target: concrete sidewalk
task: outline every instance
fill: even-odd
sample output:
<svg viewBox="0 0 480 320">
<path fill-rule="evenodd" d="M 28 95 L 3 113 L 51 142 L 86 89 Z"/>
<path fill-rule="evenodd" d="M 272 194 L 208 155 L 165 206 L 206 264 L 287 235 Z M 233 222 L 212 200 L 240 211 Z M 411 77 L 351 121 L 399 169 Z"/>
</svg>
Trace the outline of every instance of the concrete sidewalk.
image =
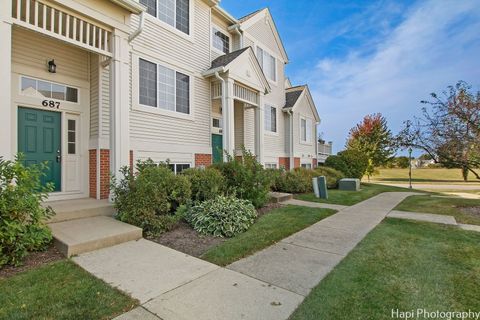
<svg viewBox="0 0 480 320">
<path fill-rule="evenodd" d="M 145 240 L 134 241 L 88 253 L 73 258 L 75 262 L 96 276 L 140 300 L 141 306 L 117 318 L 119 320 L 148 319 L 178 320 L 251 319 L 280 320 L 288 318 L 314 286 L 356 246 L 370 230 L 374 228 L 397 204 L 413 193 L 384 193 L 356 205 L 344 208 L 339 212 L 297 233 L 266 249 L 223 268 L 152 242 Z"/>
<path fill-rule="evenodd" d="M 394 207 L 404 199 L 414 193 L 394 193 L 383 193 L 353 206 L 345 208 L 336 214 L 329 217 L 251 256 L 233 263 L 228 268 L 279 287 L 296 293 L 305 296 L 364 238 L 366 234 L 379 224 Z"/>
</svg>

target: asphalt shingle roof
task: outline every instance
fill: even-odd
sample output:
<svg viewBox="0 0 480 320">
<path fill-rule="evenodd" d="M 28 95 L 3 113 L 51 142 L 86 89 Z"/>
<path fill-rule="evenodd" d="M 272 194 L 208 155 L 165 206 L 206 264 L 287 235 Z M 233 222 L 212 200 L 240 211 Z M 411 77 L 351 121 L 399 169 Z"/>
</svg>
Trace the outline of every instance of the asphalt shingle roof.
<svg viewBox="0 0 480 320">
<path fill-rule="evenodd" d="M 288 88 L 286 92 L 286 102 L 284 108 L 292 108 L 295 104 L 300 96 L 304 90 L 305 87 L 303 86 L 298 86 L 296 87 Z"/>
<path fill-rule="evenodd" d="M 227 65 L 231 62 L 233 61 L 244 52 L 250 48 L 248 47 L 226 54 L 221 56 L 212 61 L 211 65 L 211 69 L 217 68 L 219 67 L 223 67 Z"/>
<path fill-rule="evenodd" d="M 263 10 L 264 9 L 260 9 L 258 10 L 257 10 L 238 19 L 239 22 L 241 23 L 247 20 L 259 12 Z"/>
</svg>

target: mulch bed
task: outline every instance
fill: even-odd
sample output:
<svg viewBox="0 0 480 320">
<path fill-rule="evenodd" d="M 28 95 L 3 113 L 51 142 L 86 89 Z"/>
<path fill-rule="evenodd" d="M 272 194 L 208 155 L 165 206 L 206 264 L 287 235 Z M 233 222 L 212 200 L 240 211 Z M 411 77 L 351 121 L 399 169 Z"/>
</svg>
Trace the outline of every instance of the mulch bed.
<svg viewBox="0 0 480 320">
<path fill-rule="evenodd" d="M 479 217 L 480 219 L 480 206 L 466 207 L 459 206 L 458 209 L 464 213 L 468 215 L 470 215 L 474 217 Z"/>
<path fill-rule="evenodd" d="M 206 235 L 201 235 L 194 230 L 188 223 L 181 221 L 175 228 L 156 237 L 149 238 L 149 240 L 156 242 L 160 244 L 187 254 L 192 256 L 199 257 L 211 248 L 227 240 L 226 238 L 222 238 Z M 264 207 L 256 210 L 259 217 L 269 212 L 274 209 L 282 206 L 281 204 L 275 203 L 271 203 Z"/>
<path fill-rule="evenodd" d="M 24 260 L 22 265 L 17 267 L 13 266 L 5 266 L 2 268 L 0 268 L 0 279 L 10 277 L 17 274 L 21 272 L 27 271 L 41 266 L 47 264 L 64 259 L 66 258 L 52 245 L 45 251 L 39 252 L 33 252 L 27 255 Z"/>
</svg>

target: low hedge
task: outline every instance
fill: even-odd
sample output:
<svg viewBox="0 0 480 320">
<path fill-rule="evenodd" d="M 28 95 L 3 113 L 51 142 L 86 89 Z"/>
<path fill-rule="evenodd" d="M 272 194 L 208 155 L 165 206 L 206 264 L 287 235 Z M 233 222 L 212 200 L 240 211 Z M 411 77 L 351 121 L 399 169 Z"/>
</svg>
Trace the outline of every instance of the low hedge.
<svg viewBox="0 0 480 320">
<path fill-rule="evenodd" d="M 313 192 L 312 179 L 319 176 L 325 176 L 327 179 L 327 188 L 336 188 L 338 185 L 338 181 L 344 177 L 342 173 L 332 168 L 326 167 L 318 167 L 320 168 L 313 169 L 297 168 L 291 171 L 286 171 L 283 169 L 271 169 L 267 171 L 273 181 L 272 188 L 273 191 L 292 193 L 302 193 Z"/>
<path fill-rule="evenodd" d="M 224 194 L 226 187 L 225 183 L 225 179 L 220 171 L 214 168 L 210 167 L 205 169 L 192 168 L 182 171 L 182 175 L 183 175 L 190 181 L 191 187 L 191 197 L 192 201 L 203 201 L 215 198 L 216 196 Z"/>
</svg>

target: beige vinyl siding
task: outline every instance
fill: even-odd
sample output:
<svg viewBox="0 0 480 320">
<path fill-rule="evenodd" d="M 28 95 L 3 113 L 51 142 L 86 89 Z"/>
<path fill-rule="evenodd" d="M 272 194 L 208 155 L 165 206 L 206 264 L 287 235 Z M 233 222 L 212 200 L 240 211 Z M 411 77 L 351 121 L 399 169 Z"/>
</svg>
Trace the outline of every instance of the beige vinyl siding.
<svg viewBox="0 0 480 320">
<path fill-rule="evenodd" d="M 273 30 L 270 24 L 271 22 L 265 23 L 265 19 L 261 19 L 247 29 L 248 33 L 252 35 L 254 39 L 255 39 L 268 49 L 273 52 L 280 56 L 281 56 L 281 52 L 278 45 L 274 35 Z"/>
<path fill-rule="evenodd" d="M 249 46 L 253 48 L 254 49 L 256 49 L 252 47 L 254 47 L 254 42 L 250 39 L 246 37 L 245 36 L 243 40 L 244 42 L 244 47 L 249 47 Z"/>
<path fill-rule="evenodd" d="M 232 35 L 229 31 L 228 33 L 228 28 L 229 24 L 223 19 L 212 12 L 212 28 L 215 27 L 225 34 L 230 37 L 230 51 L 233 51 L 233 39 Z M 212 61 L 223 54 L 224 53 L 217 51 L 219 50 L 212 49 L 211 52 L 211 57 Z M 210 30 L 210 33 L 212 33 L 212 30 Z M 212 46 L 212 43 L 209 44 Z"/>
<path fill-rule="evenodd" d="M 241 147 L 245 145 L 244 138 L 244 108 L 243 103 L 235 101 L 234 106 L 234 132 L 235 144 L 235 148 L 237 151 L 242 149 L 243 148 Z"/>
<path fill-rule="evenodd" d="M 100 68 L 101 74 L 101 133 L 103 137 L 108 137 L 110 132 L 110 77 L 109 66 Z"/>
<path fill-rule="evenodd" d="M 90 100 L 90 137 L 98 137 L 99 131 L 99 61 L 98 56 L 94 54 L 90 54 Z"/>
<path fill-rule="evenodd" d="M 254 153 L 255 151 L 255 112 L 253 108 L 250 108 L 245 110 L 244 117 L 244 132 L 245 148 L 250 151 Z"/>
<path fill-rule="evenodd" d="M 89 81 L 89 53 L 76 47 L 67 45 L 62 42 L 39 34 L 31 31 L 14 27 L 12 33 L 12 62 L 15 69 L 15 65 L 38 70 L 44 72 L 46 69 L 46 62 L 54 58 L 57 66 L 57 72 L 56 77 L 61 78 L 71 78 L 83 81 Z"/>
<path fill-rule="evenodd" d="M 210 81 L 199 74 L 210 66 L 210 8 L 202 1 L 196 0 L 191 2 L 194 4 L 193 26 L 190 32 L 193 38 L 193 42 L 167 29 L 153 17 L 147 14 L 143 31 L 133 42 L 132 73 L 138 72 L 138 57 L 144 58 L 155 63 L 161 64 L 185 73 L 190 76 L 190 85 L 191 96 L 190 105 L 191 119 L 176 118 L 173 111 L 172 116 L 146 111 L 134 108 L 139 102 L 138 91 L 138 85 L 133 79 L 138 79 L 138 74 L 131 78 L 131 86 L 135 87 L 132 91 L 132 110 L 130 114 L 130 133 L 132 144 L 132 149 L 137 149 L 136 143 L 149 143 L 152 152 L 169 152 L 163 148 L 169 144 L 202 147 L 206 150 L 211 144 L 210 128 L 211 116 Z M 138 24 L 138 18 L 132 15 L 132 31 Z"/>
<path fill-rule="evenodd" d="M 294 113 L 294 151 L 295 157 L 299 157 L 305 160 L 309 158 L 309 159 L 316 158 L 315 153 L 316 129 L 315 120 L 315 116 L 312 111 L 305 96 L 303 96 L 300 101 L 299 101 Z M 300 121 L 301 117 L 309 118 L 312 122 L 311 143 L 307 144 L 301 142 L 300 127 Z"/>
</svg>

